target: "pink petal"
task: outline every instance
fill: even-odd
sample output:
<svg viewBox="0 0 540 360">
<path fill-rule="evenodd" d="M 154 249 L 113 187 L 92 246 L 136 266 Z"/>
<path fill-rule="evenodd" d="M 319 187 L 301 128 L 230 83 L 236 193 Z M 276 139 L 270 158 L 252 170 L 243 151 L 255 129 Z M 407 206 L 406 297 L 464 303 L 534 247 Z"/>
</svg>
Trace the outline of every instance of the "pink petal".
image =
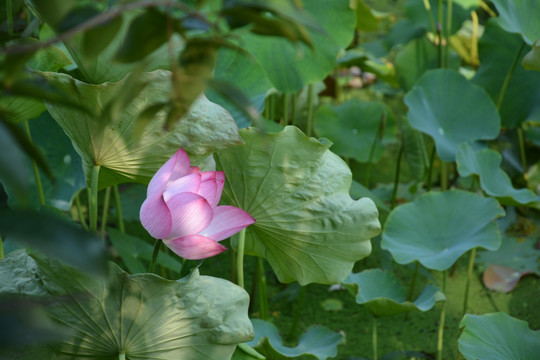
<svg viewBox="0 0 540 360">
<path fill-rule="evenodd" d="M 219 206 L 214 209 L 214 217 L 210 224 L 205 229 L 200 232 L 200 234 L 211 238 L 217 241 L 220 241 L 229 237 L 250 225 L 256 222 L 255 221 L 252 216 L 242 209 L 231 206 Z"/>
<path fill-rule="evenodd" d="M 148 187 L 147 192 L 147 197 L 163 192 L 168 183 L 177 179 L 190 173 L 191 170 L 189 157 L 181 147 L 156 173 L 151 180 Z"/>
<path fill-rule="evenodd" d="M 486 269 L 483 274 L 483 280 L 484 284 L 488 289 L 496 291 L 503 292 L 507 293 L 513 290 L 519 281 L 521 277 L 529 273 L 529 271 L 521 272 L 517 270 L 504 266 L 497 264 L 491 264 Z"/>
<path fill-rule="evenodd" d="M 198 235 L 189 235 L 177 239 L 164 241 L 165 244 L 173 251 L 180 256 L 186 259 L 195 260 L 207 258 L 218 254 L 226 250 L 226 247 L 207 237 Z"/>
<path fill-rule="evenodd" d="M 213 209 L 206 200 L 202 196 L 192 193 L 187 192 L 174 195 L 165 200 L 169 209 L 172 222 L 172 228 L 170 233 L 166 239 L 169 240 L 179 238 L 188 235 L 197 235 L 211 223 L 213 216 Z"/>
<path fill-rule="evenodd" d="M 140 217 L 143 227 L 149 232 L 151 236 L 157 239 L 162 239 L 167 237 L 171 233 L 172 223 L 170 212 L 161 194 L 158 194 L 154 196 L 147 198 L 143 203 L 140 210 Z"/>
<path fill-rule="evenodd" d="M 202 172 L 201 185 L 197 193 L 205 198 L 214 209 L 219 202 L 222 192 L 224 185 L 225 180 L 225 176 L 223 171 L 208 171 L 208 172 Z"/>
<path fill-rule="evenodd" d="M 164 190 L 163 196 L 166 202 L 174 195 L 185 192 L 196 193 L 198 192 L 201 182 L 201 172 L 195 172 L 188 175 L 182 177 L 168 184 L 165 191 Z"/>
</svg>

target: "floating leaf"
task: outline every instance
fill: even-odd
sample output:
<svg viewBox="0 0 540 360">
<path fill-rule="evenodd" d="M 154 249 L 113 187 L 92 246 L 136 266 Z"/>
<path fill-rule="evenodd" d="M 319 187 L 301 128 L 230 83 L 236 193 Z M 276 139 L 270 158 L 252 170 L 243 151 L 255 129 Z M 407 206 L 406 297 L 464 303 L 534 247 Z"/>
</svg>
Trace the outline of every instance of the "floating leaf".
<svg viewBox="0 0 540 360">
<path fill-rule="evenodd" d="M 242 208 L 255 218 L 256 223 L 246 229 L 246 253 L 261 256 L 267 259 L 281 282 L 297 281 L 303 285 L 313 282 L 331 284 L 342 281 L 352 270 L 354 262 L 368 255 L 371 250 L 369 239 L 380 231 L 376 207 L 370 199 L 352 200 L 348 194 L 352 176 L 350 170 L 343 161 L 315 139 L 306 137 L 297 127 L 288 126 L 281 133 L 264 135 L 256 129 L 241 129 L 241 135 L 247 144 L 218 152 L 216 158 L 216 165 L 224 170 L 227 178 L 222 199 L 226 203 Z"/>
<path fill-rule="evenodd" d="M 540 331 L 533 331 L 528 328 L 528 324 L 524 321 L 514 318 L 503 312 L 481 315 L 476 315 L 466 314 L 459 325 L 464 329 L 458 340 L 458 344 L 459 350 L 467 360 L 485 360 L 500 359 L 511 360 L 534 359 L 540 354 Z"/>
<path fill-rule="evenodd" d="M 493 20 L 489 20 L 486 25 L 484 33 L 479 40 L 478 48 L 481 65 L 473 78 L 472 82 L 483 87 L 488 92 L 494 103 L 498 104 L 502 88 L 509 70 L 513 67 L 514 60 L 521 62 L 529 48 L 527 45 L 522 48 L 523 41 L 519 35 L 509 33 L 500 28 Z M 503 127 L 515 127 L 522 122 L 527 120 L 540 121 L 540 73 L 526 70 L 521 66 L 515 66 L 499 107 Z"/>
<path fill-rule="evenodd" d="M 540 2 L 533 0 L 515 0 L 511 1 L 501 0 L 492 0 L 500 16 L 494 20 L 507 32 L 521 34 L 527 44 L 532 45 L 540 33 L 540 22 L 531 20 L 540 18 Z"/>
<path fill-rule="evenodd" d="M 353 99 L 336 106 L 330 105 L 322 105 L 317 109 L 315 128 L 319 136 L 329 138 L 333 143 L 331 150 L 341 156 L 353 158 L 359 162 L 369 162 L 371 153 L 371 162 L 375 163 L 381 156 L 383 152 L 383 147 L 378 136 L 384 120 L 389 111 L 384 104 L 375 102 L 365 102 L 355 99 Z M 371 152 L 375 141 L 375 146 L 372 155 Z"/>
<path fill-rule="evenodd" d="M 381 317 L 390 316 L 413 310 L 418 310 L 424 312 L 430 310 L 434 306 L 436 302 L 445 300 L 445 296 L 435 287 L 431 285 L 426 285 L 417 299 L 412 302 L 406 300 L 405 291 L 399 280 L 393 273 L 379 269 L 371 269 L 356 273 L 351 273 L 342 283 L 356 298 L 357 303 L 365 306 L 371 313 L 374 317 Z"/>
<path fill-rule="evenodd" d="M 141 74 L 137 80 L 145 85 L 138 95 L 120 107 L 111 105 L 111 102 L 123 100 L 122 93 L 130 77 L 116 83 L 107 83 L 100 85 L 91 85 L 76 80 L 65 74 L 44 73 L 47 78 L 87 108 L 92 109 L 92 113 L 87 113 L 52 104 L 47 104 L 49 111 L 70 138 L 83 161 L 83 167 L 88 180 L 94 163 L 101 165 L 100 187 L 111 185 L 127 181 L 148 182 L 160 166 L 181 147 L 198 160 L 219 149 L 241 143 L 236 124 L 226 110 L 202 97 L 194 104 L 190 112 L 167 131 L 163 128 L 165 121 L 165 112 L 158 112 L 151 123 L 135 138 L 134 132 L 137 128 L 136 120 L 141 113 L 151 105 L 168 101 L 171 89 L 169 71 L 158 71 Z M 102 114 L 104 108 L 119 110 Z M 118 116 L 103 116 L 118 113 Z"/>
<path fill-rule="evenodd" d="M 337 345 L 343 340 L 341 335 L 322 326 L 310 326 L 307 330 L 301 337 L 296 347 L 288 347 L 284 345 L 278 330 L 274 325 L 259 319 L 251 319 L 255 332 L 255 338 L 247 343 L 270 360 L 287 359 L 296 358 L 300 356 L 305 356 L 309 359 L 325 360 L 337 356 Z"/>
<path fill-rule="evenodd" d="M 243 289 L 225 280 L 201 275 L 197 271 L 178 281 L 167 280 L 152 274 L 128 275 L 111 262 L 107 279 L 90 277 L 62 264 L 50 260 L 40 255 L 19 251 L 9 255 L 0 265 L 0 278 L 7 279 L 0 283 L 0 293 L 6 295 L 14 291 L 20 295 L 38 291 L 43 295 L 66 298 L 62 301 L 56 301 L 46 306 L 47 313 L 74 332 L 73 336 L 54 345 L 55 359 L 92 358 L 117 360 L 120 353 L 125 354 L 126 359 L 207 359 L 222 360 L 231 358 L 237 343 L 245 342 L 253 339 L 253 329 L 247 316 L 249 296 Z M 25 269 L 19 268 L 26 262 Z"/>
<path fill-rule="evenodd" d="M 439 157 L 444 161 L 453 162 L 459 146 L 462 142 L 473 141 L 483 139 L 494 139 L 499 135 L 500 125 L 500 117 L 494 104 L 485 91 L 478 86 L 471 83 L 456 71 L 445 69 L 427 71 L 418 81 L 405 98 L 405 102 L 409 107 L 408 118 L 411 126 L 433 137 Z"/>
<path fill-rule="evenodd" d="M 249 33 L 242 37 L 242 46 L 256 58 L 277 90 L 286 93 L 297 92 L 307 84 L 323 80 L 333 69 L 339 49 L 346 47 L 351 42 L 353 32 L 356 22 L 355 14 L 349 5 L 350 0 L 336 0 L 332 1 L 320 0 L 302 2 L 303 10 L 312 15 L 316 22 L 322 27 L 324 31 L 317 29 L 308 29 L 314 48 L 312 49 L 300 43 L 294 44 L 284 38 L 264 37 Z"/>
<path fill-rule="evenodd" d="M 504 215 L 504 211 L 495 199 L 482 197 L 473 193 L 457 190 L 451 190 L 440 193 L 432 192 L 424 194 L 411 203 L 404 204 L 394 209 L 388 217 L 383 234 L 381 245 L 383 249 L 390 251 L 395 261 L 401 264 L 411 263 L 416 260 L 429 269 L 441 271 L 448 269 L 464 252 L 477 247 L 481 247 L 491 250 L 495 250 L 500 246 L 501 240 L 497 225 L 493 220 Z"/>
<path fill-rule="evenodd" d="M 504 204 L 526 204 L 537 201 L 540 201 L 540 197 L 535 194 L 529 189 L 515 189 L 512 185 L 511 179 L 500 167 L 502 159 L 500 154 L 494 150 L 488 149 L 474 150 L 469 144 L 464 143 L 460 146 L 456 157 L 457 169 L 460 175 L 464 177 L 470 176 L 474 174 L 479 176 L 481 188 L 489 195 L 496 197 Z"/>
</svg>

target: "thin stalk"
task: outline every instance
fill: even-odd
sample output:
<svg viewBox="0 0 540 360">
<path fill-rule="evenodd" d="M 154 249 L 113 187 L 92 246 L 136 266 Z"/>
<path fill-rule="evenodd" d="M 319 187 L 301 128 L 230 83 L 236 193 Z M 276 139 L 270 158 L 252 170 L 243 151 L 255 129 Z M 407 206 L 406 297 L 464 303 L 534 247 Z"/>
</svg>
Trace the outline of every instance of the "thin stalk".
<svg viewBox="0 0 540 360">
<path fill-rule="evenodd" d="M 6 11 L 8 30 L 8 35 L 10 39 L 14 34 L 13 17 L 12 3 L 12 0 L 7 0 L 6 5 Z"/>
<path fill-rule="evenodd" d="M 339 71 L 340 70 L 336 69 L 334 74 L 335 82 L 335 102 L 334 102 L 336 105 L 341 103 L 342 91 L 339 80 Z"/>
<path fill-rule="evenodd" d="M 107 187 L 105 191 L 105 195 L 102 214 L 101 227 L 100 231 L 103 238 L 104 236 L 105 238 L 105 231 L 107 223 L 108 218 L 108 214 L 110 202 L 110 199 L 111 187 Z"/>
<path fill-rule="evenodd" d="M 433 15 L 431 11 L 431 7 L 429 1 L 430 0 L 423 0 L 423 3 L 426 10 L 428 14 L 429 19 L 431 28 L 433 33 L 436 33 L 436 26 L 435 21 L 433 17 Z"/>
<path fill-rule="evenodd" d="M 230 281 L 234 283 L 237 283 L 238 280 L 237 275 L 237 269 L 236 265 L 237 259 L 237 255 L 235 251 L 229 251 L 230 255 L 231 271 L 231 275 Z"/>
<path fill-rule="evenodd" d="M 373 316 L 372 327 L 372 343 L 373 355 L 373 359 L 376 360 L 378 359 L 377 348 L 377 328 L 378 322 L 377 317 Z"/>
<path fill-rule="evenodd" d="M 289 95 L 287 94 L 283 94 L 283 121 L 285 126 L 289 125 Z"/>
<path fill-rule="evenodd" d="M 395 207 L 396 203 L 398 189 L 400 177 L 401 162 L 404 150 L 404 148 L 403 144 L 402 144 L 399 151 L 396 166 L 396 171 L 394 181 L 394 187 L 392 195 L 391 203 L 391 207 L 392 209 Z"/>
<path fill-rule="evenodd" d="M 255 263 L 254 272 L 254 276 L 253 274 L 254 281 L 252 281 L 252 284 L 250 294 L 250 299 L 254 299 L 257 297 L 259 278 L 259 272 L 260 270 L 258 266 L 258 256 L 257 259 L 254 259 Z M 254 301 L 250 301 L 249 303 L 248 310 L 248 314 L 250 314 L 254 312 Z M 260 303 L 259 306 L 259 313 L 261 312 L 260 307 Z"/>
<path fill-rule="evenodd" d="M 275 102 L 274 94 L 272 94 L 268 97 L 269 111 L 269 117 L 268 119 L 273 121 L 275 118 Z"/>
<path fill-rule="evenodd" d="M 411 284 L 407 298 L 407 301 L 412 301 L 412 299 L 414 292 L 417 278 L 418 274 L 419 267 L 419 263 L 417 260 L 416 263 L 412 281 Z M 405 316 L 405 320 L 408 320 L 409 318 L 410 311 L 407 311 Z"/>
<path fill-rule="evenodd" d="M 462 317 L 466 314 L 468 305 L 468 298 L 472 276 L 474 265 L 476 253 L 476 247 L 471 250 L 470 256 L 467 275 L 466 285 L 465 289 L 464 302 L 463 309 L 463 313 Z"/>
<path fill-rule="evenodd" d="M 516 67 L 526 43 L 523 41 L 515 57 L 510 69 L 509 70 L 505 78 L 499 94 L 496 106 L 498 111 L 500 108 L 502 103 L 510 80 Z"/>
<path fill-rule="evenodd" d="M 438 44 L 438 50 L 439 68 L 443 68 L 445 67 L 443 54 L 443 40 L 444 36 L 443 31 L 443 2 L 442 0 L 438 0 L 438 8 L 437 31 L 439 43 Z"/>
<path fill-rule="evenodd" d="M 443 341 L 444 329 L 445 317 L 446 305 L 446 301 L 444 301 L 442 305 L 438 332 L 437 351 L 437 360 L 441 360 L 444 358 L 442 357 L 443 351 Z M 446 286 L 447 270 L 443 271 L 443 277 L 442 290 L 443 294 L 446 294 Z"/>
<path fill-rule="evenodd" d="M 301 310 L 303 307 L 305 296 L 306 291 L 306 287 L 302 286 L 298 295 L 296 303 L 296 308 L 294 314 L 293 321 L 290 330 L 289 334 L 289 338 L 292 339 L 294 338 L 298 328 L 301 312 Z"/>
<path fill-rule="evenodd" d="M 149 266 L 149 273 L 154 273 L 156 265 L 157 259 L 161 245 L 162 241 L 158 239 L 156 239 L 153 250 L 152 258 L 151 262 Z"/>
<path fill-rule="evenodd" d="M 115 202 L 115 206 L 117 214 L 117 225 L 119 230 L 123 233 L 125 232 L 124 224 L 123 219 L 123 214 L 120 197 L 119 192 L 118 185 L 114 185 L 113 187 L 113 191 Z"/>
<path fill-rule="evenodd" d="M 5 257 L 3 245 L 3 241 L 1 235 L 0 238 L 0 260 L 1 260 Z"/>
<path fill-rule="evenodd" d="M 427 176 L 426 184 L 426 188 L 428 192 L 431 190 L 432 182 L 432 177 L 433 167 L 436 151 L 436 150 L 435 146 L 434 146 L 431 153 L 430 158 L 429 166 Z"/>
<path fill-rule="evenodd" d="M 447 4 L 447 8 L 446 29 L 446 33 L 447 43 L 445 48 L 446 60 L 446 66 L 448 67 L 450 63 L 450 46 L 449 41 L 451 33 L 453 5 L 453 1 L 452 0 L 448 0 Z"/>
<path fill-rule="evenodd" d="M 311 137 L 312 133 L 313 124 L 314 96 L 314 85 L 309 83 L 308 88 L 308 105 L 307 103 L 308 109 L 307 120 L 306 135 Z"/>
<path fill-rule="evenodd" d="M 479 19 L 476 11 L 471 11 L 471 15 L 473 26 L 471 40 L 471 55 L 470 53 L 471 61 L 471 65 L 472 63 L 475 67 L 477 67 L 479 63 L 478 52 L 478 40 L 479 34 L 478 36 L 479 24 Z"/>
<path fill-rule="evenodd" d="M 447 164 L 442 160 L 440 160 L 440 164 L 441 170 L 440 174 L 441 178 L 441 191 L 444 191 L 448 189 L 448 181 Z"/>
<path fill-rule="evenodd" d="M 263 115 L 265 118 L 270 120 L 270 96 L 267 96 L 265 99 L 265 106 L 263 111 Z"/>
<path fill-rule="evenodd" d="M 245 228 L 240 231 L 239 236 L 238 246 L 237 263 L 237 278 L 238 282 L 237 282 L 240 287 L 244 288 L 244 268 L 243 263 L 244 259 L 245 239 Z"/>
<path fill-rule="evenodd" d="M 83 214 L 82 208 L 79 196 L 79 194 L 78 193 L 76 197 L 75 195 L 75 203 L 77 212 L 77 216 L 79 221 L 85 230 L 88 230 L 88 225 L 86 221 L 86 219 Z"/>
<path fill-rule="evenodd" d="M 269 309 L 267 287 L 267 282 L 264 265 L 264 259 L 261 257 L 257 257 L 257 275 L 258 290 L 259 310 L 259 314 L 261 319 L 265 320 L 270 317 L 269 313 Z"/>
<path fill-rule="evenodd" d="M 525 149 L 523 133 L 521 126 L 518 129 L 518 138 L 519 142 L 520 154 L 523 170 L 523 172 L 524 176 L 527 172 L 528 166 L 527 168 L 527 163 Z"/>
<path fill-rule="evenodd" d="M 291 125 L 296 125 L 297 115 L 297 99 L 298 101 L 297 95 L 298 97 L 297 93 L 293 93 L 292 95 L 291 93 L 291 102 L 292 110 L 291 121 Z"/>
<path fill-rule="evenodd" d="M 35 160 L 31 159 L 31 164 L 33 169 L 36 186 L 36 189 L 38 193 L 39 201 L 41 206 L 45 206 L 45 198 L 41 178 L 39 171 L 38 166 Z M 32 143 L 32 139 L 28 121 L 26 119 L 23 123 L 25 132 L 30 143 Z"/>
<path fill-rule="evenodd" d="M 125 360 L 126 358 L 126 357 L 125 353 L 119 353 L 118 359 L 121 360 Z"/>
<path fill-rule="evenodd" d="M 97 231 L 98 204 L 98 185 L 100 166 L 95 164 L 92 169 L 90 190 L 89 211 L 89 228 L 91 232 L 96 233 Z"/>
</svg>

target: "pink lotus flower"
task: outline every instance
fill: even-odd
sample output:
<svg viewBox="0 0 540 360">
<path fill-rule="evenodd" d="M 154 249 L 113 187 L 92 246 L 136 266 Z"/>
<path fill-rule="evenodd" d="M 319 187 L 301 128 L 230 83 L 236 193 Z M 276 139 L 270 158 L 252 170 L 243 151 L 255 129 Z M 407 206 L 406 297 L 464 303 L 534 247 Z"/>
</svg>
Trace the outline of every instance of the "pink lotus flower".
<svg viewBox="0 0 540 360">
<path fill-rule="evenodd" d="M 150 182 L 147 191 L 147 197 L 140 209 L 140 217 L 142 225 L 155 239 L 162 239 L 165 244 L 178 255 L 184 258 L 193 260 L 207 258 L 223 252 L 227 248 L 217 242 L 229 237 L 255 222 L 253 218 L 244 210 L 231 206 L 217 206 L 221 196 L 225 180 L 225 174 L 221 171 L 215 171 L 201 172 L 198 167 L 191 167 L 189 158 L 183 150 L 179 149 L 176 154 L 165 163 L 156 173 Z"/>
</svg>

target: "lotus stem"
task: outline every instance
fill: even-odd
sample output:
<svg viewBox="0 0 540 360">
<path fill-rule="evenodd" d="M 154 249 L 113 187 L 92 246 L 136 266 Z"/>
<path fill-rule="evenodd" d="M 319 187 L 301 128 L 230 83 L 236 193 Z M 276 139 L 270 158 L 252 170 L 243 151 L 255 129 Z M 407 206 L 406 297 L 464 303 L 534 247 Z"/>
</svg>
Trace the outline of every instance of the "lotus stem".
<svg viewBox="0 0 540 360">
<path fill-rule="evenodd" d="M 314 92 L 314 87 L 313 83 L 312 83 L 308 85 L 308 111 L 307 118 L 306 135 L 311 137 L 312 133 L 313 124 Z"/>
<path fill-rule="evenodd" d="M 269 312 L 268 298 L 267 289 L 267 282 L 264 265 L 264 259 L 261 257 L 257 257 L 257 275 L 258 290 L 259 310 L 259 314 L 261 319 L 265 320 L 270 317 Z"/>
<path fill-rule="evenodd" d="M 126 358 L 125 353 L 119 353 L 118 359 L 121 360 L 125 360 Z"/>
<path fill-rule="evenodd" d="M 471 40 L 471 52 L 470 56 L 471 60 L 471 65 L 473 63 L 475 70 L 478 65 L 479 61 L 478 54 L 478 37 L 479 23 L 479 19 L 476 11 L 472 11 L 471 16 L 473 24 L 473 28 Z"/>
<path fill-rule="evenodd" d="M 527 165 L 525 149 L 524 142 L 523 132 L 521 127 L 519 127 L 518 130 L 518 139 L 519 141 L 520 155 L 523 169 L 523 173 L 524 177 L 527 172 Z"/>
<path fill-rule="evenodd" d="M 433 15 L 431 11 L 431 6 L 429 0 L 423 0 L 423 3 L 426 10 L 428 14 L 429 19 L 433 34 L 434 33 L 436 33 L 436 28 L 435 21 L 433 17 Z"/>
<path fill-rule="evenodd" d="M 244 284 L 244 268 L 243 264 L 244 260 L 245 238 L 245 228 L 240 231 L 239 236 L 238 246 L 237 263 L 237 275 L 238 285 L 243 288 L 245 287 Z"/>
<path fill-rule="evenodd" d="M 8 35 L 10 38 L 14 35 L 13 16 L 12 4 L 12 0 L 7 0 L 6 5 L 6 12 L 8 29 Z"/>
<path fill-rule="evenodd" d="M 98 204 L 98 187 L 99 179 L 100 165 L 94 164 L 92 169 L 90 189 L 89 212 L 89 228 L 91 232 L 96 233 L 97 231 Z"/>
<path fill-rule="evenodd" d="M 419 268 L 419 264 L 420 265 L 418 261 L 416 261 L 415 268 L 412 281 L 411 284 L 407 298 L 407 301 L 412 301 L 413 293 L 414 295 L 415 286 L 417 278 Z M 410 311 L 407 311 L 405 317 L 406 320 L 410 319 L 409 318 Z"/>
<path fill-rule="evenodd" d="M 115 202 L 115 206 L 117 213 L 117 225 L 119 230 L 123 233 L 125 232 L 124 224 L 123 219 L 123 214 L 118 187 L 118 185 L 114 185 L 113 187 L 113 191 Z"/>
<path fill-rule="evenodd" d="M 438 37 L 438 64 L 439 68 L 443 68 L 445 67 L 443 54 L 443 40 L 444 36 L 442 28 L 443 26 L 443 2 L 442 0 L 438 0 L 438 14 L 436 30 Z"/>
<path fill-rule="evenodd" d="M 293 93 L 292 95 L 291 93 L 291 102 L 292 110 L 291 121 L 291 125 L 296 125 L 297 115 L 297 103 L 298 97 L 297 93 Z"/>
<path fill-rule="evenodd" d="M 446 300 L 445 300 L 442 305 L 438 332 L 437 353 L 437 360 L 441 360 L 444 358 L 442 357 L 443 351 L 443 340 L 444 330 L 445 316 L 446 304 Z M 443 271 L 443 275 L 442 288 L 443 294 L 446 294 L 446 285 L 447 271 L 445 270 Z"/>
<path fill-rule="evenodd" d="M 373 359 L 376 360 L 378 359 L 377 348 L 377 328 L 378 322 L 377 317 L 373 316 L 372 327 L 372 343 L 373 355 Z"/>
<path fill-rule="evenodd" d="M 392 210 L 395 207 L 396 203 L 398 189 L 400 176 L 401 162 L 402 156 L 404 151 L 404 147 L 402 143 L 399 151 L 396 166 L 396 171 L 395 175 L 393 193 L 392 192 L 391 206 Z M 367 183 L 366 186 L 367 188 Z"/>
<path fill-rule="evenodd" d="M 5 257 L 3 245 L 3 241 L 1 235 L 0 238 L 0 260 L 1 260 Z"/>
<path fill-rule="evenodd" d="M 105 191 L 105 196 L 104 200 L 102 216 L 101 225 L 101 230 L 100 230 L 102 237 L 105 237 L 105 232 L 107 224 L 108 215 L 110 200 L 111 187 L 108 187 Z"/>
<path fill-rule="evenodd" d="M 44 206 L 46 202 L 45 199 L 41 178 L 37 164 L 35 160 L 31 158 L 31 164 L 33 169 L 36 186 L 36 191 L 37 189 L 39 201 L 41 206 Z M 26 119 L 23 123 L 25 132 L 30 143 L 32 143 L 32 139 L 29 124 L 27 120 Z M 12 1 L 8 1 L 9 5 Z M 11 14 L 11 10 L 10 9 L 9 14 Z"/>
<path fill-rule="evenodd" d="M 234 283 L 237 283 L 237 268 L 236 264 L 237 260 L 236 252 L 234 251 L 230 251 L 230 256 L 231 272 L 231 276 L 230 281 Z"/>
<path fill-rule="evenodd" d="M 77 212 L 77 216 L 80 223 L 85 230 L 88 230 L 88 224 L 86 223 L 86 219 L 83 214 L 80 199 L 79 197 L 80 193 L 75 196 L 75 203 Z"/>
<path fill-rule="evenodd" d="M 447 9 L 446 30 L 446 37 L 448 41 L 449 42 L 450 37 L 451 33 L 453 10 L 453 0 L 448 0 L 447 5 Z M 446 67 L 449 67 L 450 63 L 450 44 L 448 43 L 446 47 L 445 46 L 446 60 Z"/>
<path fill-rule="evenodd" d="M 462 318 L 467 312 L 468 302 L 468 298 L 470 286 L 470 283 L 472 278 L 472 274 L 474 267 L 475 258 L 476 254 L 476 248 L 473 248 L 471 251 L 469 260 L 467 276 L 464 299 L 463 312 Z"/>
<path fill-rule="evenodd" d="M 435 144 L 431 152 L 429 165 L 426 183 L 426 190 L 429 192 L 431 190 L 432 184 L 432 177 L 433 167 L 435 156 L 436 151 Z"/>
<path fill-rule="evenodd" d="M 306 287 L 305 286 L 301 286 L 298 296 L 296 300 L 296 308 L 294 314 L 293 321 L 290 330 L 289 334 L 289 338 L 292 339 L 294 338 L 298 328 L 300 318 L 301 310 L 303 307 L 305 296 L 306 291 Z"/>
<path fill-rule="evenodd" d="M 447 164 L 443 161 L 441 159 L 440 163 L 441 171 L 440 175 L 441 177 L 441 191 L 446 191 L 448 188 L 448 179 Z"/>
<path fill-rule="evenodd" d="M 290 125 L 289 124 L 289 95 L 285 93 L 284 95 L 283 93 L 283 118 L 284 126 Z"/>
<path fill-rule="evenodd" d="M 149 273 L 154 273 L 158 255 L 159 255 L 159 251 L 161 246 L 162 241 L 158 239 L 155 240 L 153 251 L 152 258 L 151 262 L 149 266 Z"/>
<path fill-rule="evenodd" d="M 497 104 L 496 103 L 497 110 L 500 110 L 505 94 L 506 91 L 510 80 L 516 67 L 526 43 L 523 40 L 522 43 L 519 49 L 509 70 L 505 78 L 498 97 Z"/>
</svg>

